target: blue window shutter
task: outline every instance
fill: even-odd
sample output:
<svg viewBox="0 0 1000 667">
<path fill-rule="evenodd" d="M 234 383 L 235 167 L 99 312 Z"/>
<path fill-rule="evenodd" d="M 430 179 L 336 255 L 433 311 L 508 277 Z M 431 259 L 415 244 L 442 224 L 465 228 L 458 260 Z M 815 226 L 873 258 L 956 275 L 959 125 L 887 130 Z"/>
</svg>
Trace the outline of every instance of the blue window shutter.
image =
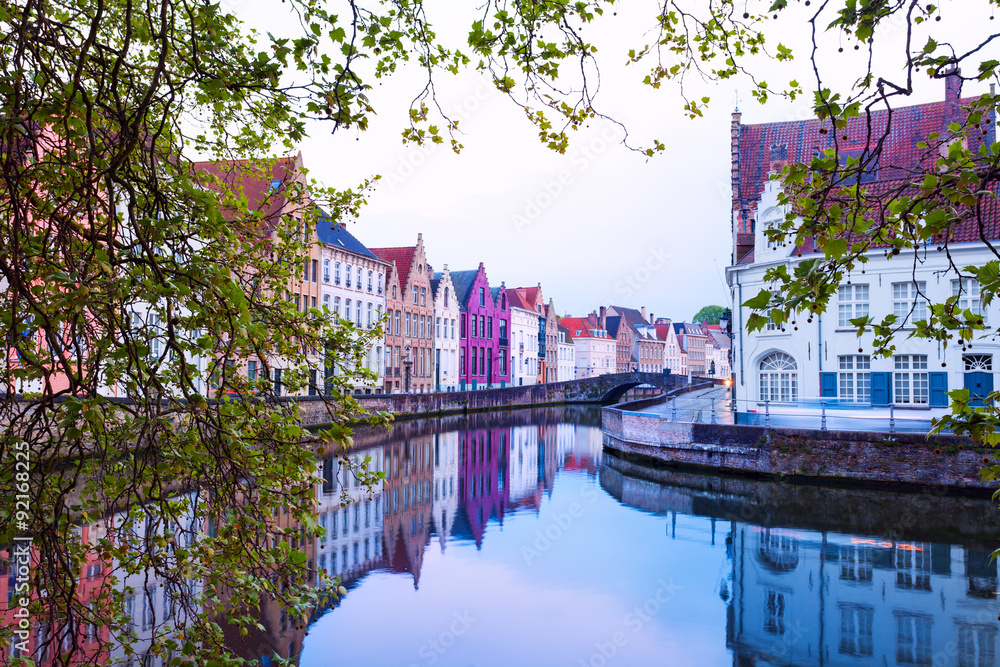
<svg viewBox="0 0 1000 667">
<path fill-rule="evenodd" d="M 837 398 L 837 374 L 833 372 L 820 372 L 820 397 L 825 398 Z"/>
<path fill-rule="evenodd" d="M 943 372 L 934 372 L 929 374 L 929 405 L 933 407 L 946 407 L 948 404 L 947 390 L 948 392 L 947 381 L 947 373 Z"/>
<path fill-rule="evenodd" d="M 889 403 L 892 380 L 892 373 L 878 373 L 874 372 L 870 374 L 871 384 L 871 405 L 888 405 Z"/>
</svg>

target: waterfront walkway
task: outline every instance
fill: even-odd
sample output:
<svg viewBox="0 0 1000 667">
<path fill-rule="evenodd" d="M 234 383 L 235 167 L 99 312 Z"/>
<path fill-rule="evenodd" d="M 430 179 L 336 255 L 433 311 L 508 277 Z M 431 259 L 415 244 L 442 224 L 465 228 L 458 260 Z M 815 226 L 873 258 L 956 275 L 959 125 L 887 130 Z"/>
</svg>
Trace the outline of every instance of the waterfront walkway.
<svg viewBox="0 0 1000 667">
<path fill-rule="evenodd" d="M 723 386 L 716 386 L 678 395 L 665 403 L 640 410 L 642 412 L 663 415 L 674 421 L 691 422 L 713 423 L 713 405 L 714 407 L 714 423 L 727 424 L 734 424 L 734 415 L 730 410 L 730 389 Z"/>
</svg>

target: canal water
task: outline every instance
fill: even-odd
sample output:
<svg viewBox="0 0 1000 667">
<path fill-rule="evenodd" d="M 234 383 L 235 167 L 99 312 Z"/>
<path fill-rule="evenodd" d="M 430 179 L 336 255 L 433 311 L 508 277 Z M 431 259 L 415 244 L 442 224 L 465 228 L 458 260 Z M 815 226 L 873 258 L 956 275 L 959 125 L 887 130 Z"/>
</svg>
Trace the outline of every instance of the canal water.
<svg viewBox="0 0 1000 667">
<path fill-rule="evenodd" d="M 647 467 L 603 452 L 599 410 L 559 408 L 400 423 L 391 434 L 358 431 L 351 455 L 387 472 L 385 482 L 371 494 L 356 488 L 334 459 L 327 460 L 319 520 L 329 531 L 309 555 L 319 568 L 341 578 L 348 592 L 336 606 L 317 612 L 308 627 L 276 634 L 274 644 L 304 667 L 333 665 L 439 666 L 770 665 L 998 665 L 998 567 L 989 557 L 1000 536 L 997 508 L 988 500 L 772 483 Z M 359 501 L 341 508 L 342 491 Z"/>
</svg>

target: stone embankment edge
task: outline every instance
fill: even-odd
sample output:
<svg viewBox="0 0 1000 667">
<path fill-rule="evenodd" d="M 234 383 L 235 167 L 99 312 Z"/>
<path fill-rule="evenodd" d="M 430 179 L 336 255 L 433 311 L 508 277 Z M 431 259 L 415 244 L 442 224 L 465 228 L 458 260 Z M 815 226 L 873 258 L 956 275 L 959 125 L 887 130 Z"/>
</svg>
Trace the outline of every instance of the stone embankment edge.
<svg viewBox="0 0 1000 667">
<path fill-rule="evenodd" d="M 890 435 L 885 433 L 772 428 L 756 426 L 672 422 L 658 415 L 628 410 L 638 406 L 623 404 L 602 408 L 605 449 L 626 460 L 661 467 L 806 484 L 933 493 L 943 495 L 989 497 L 996 489 L 979 478 L 978 470 L 988 463 L 995 463 L 989 448 L 973 446 L 970 439 L 947 434 L 931 435 L 905 433 Z"/>
</svg>

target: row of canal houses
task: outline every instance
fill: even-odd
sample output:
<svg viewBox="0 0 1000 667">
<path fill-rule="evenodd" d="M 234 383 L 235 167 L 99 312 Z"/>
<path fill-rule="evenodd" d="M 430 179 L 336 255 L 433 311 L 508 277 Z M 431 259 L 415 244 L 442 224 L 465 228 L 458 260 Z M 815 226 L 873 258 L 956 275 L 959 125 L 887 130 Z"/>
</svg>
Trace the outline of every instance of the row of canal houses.
<svg viewBox="0 0 1000 667">
<path fill-rule="evenodd" d="M 321 210 L 314 229 L 303 231 L 310 248 L 301 273 L 290 283 L 288 298 L 303 309 L 315 308 L 365 329 L 382 325 L 385 337 L 371 346 L 363 363 L 378 379 L 354 385 L 356 393 L 443 392 L 517 386 L 580 379 L 630 370 L 729 377 L 729 340 L 721 331 L 646 315 L 646 310 L 604 305 L 586 317 L 558 317 L 551 297 L 546 303 L 540 284 L 530 287 L 512 287 L 488 273 L 483 263 L 454 269 L 448 264 L 432 265 L 421 233 L 412 244 L 388 247 L 367 247 L 341 223 L 333 222 Z M 302 155 L 278 160 L 269 170 L 205 162 L 195 166 L 246 193 L 250 204 L 275 215 L 304 220 L 303 207 L 314 207 L 306 189 Z M 272 364 L 276 392 L 282 393 L 279 364 Z M 252 378 L 261 366 L 251 360 L 246 371 Z M 317 377 L 308 392 L 319 392 L 324 383 Z M 327 367 L 320 373 L 337 373 L 340 369 Z"/>
</svg>

